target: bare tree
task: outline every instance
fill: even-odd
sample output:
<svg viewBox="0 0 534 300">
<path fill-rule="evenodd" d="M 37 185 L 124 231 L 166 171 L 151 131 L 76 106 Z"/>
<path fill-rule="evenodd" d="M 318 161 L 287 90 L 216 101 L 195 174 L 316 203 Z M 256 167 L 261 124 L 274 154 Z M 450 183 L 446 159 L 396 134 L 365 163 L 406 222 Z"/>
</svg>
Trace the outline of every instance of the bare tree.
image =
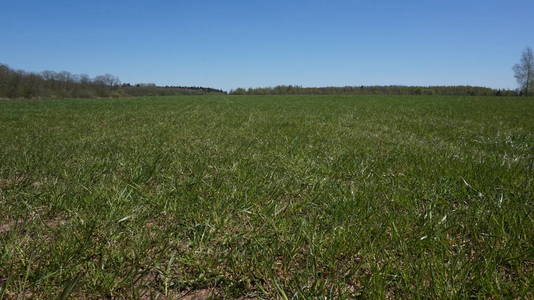
<svg viewBox="0 0 534 300">
<path fill-rule="evenodd" d="M 50 71 L 46 70 L 41 73 L 41 77 L 42 76 L 44 80 L 55 80 L 57 76 L 56 75 L 57 73 L 53 71 Z"/>
<path fill-rule="evenodd" d="M 89 75 L 85 74 L 81 74 L 80 73 L 79 78 L 80 83 L 87 85 L 87 84 L 91 83 L 91 79 Z"/>
<path fill-rule="evenodd" d="M 522 52 L 521 60 L 519 64 L 514 65 L 513 69 L 515 74 L 515 77 L 520 86 L 520 89 L 525 92 L 525 96 L 528 96 L 529 91 L 532 87 L 534 80 L 534 55 L 532 50 L 529 46 Z"/>
<path fill-rule="evenodd" d="M 113 75 L 109 74 L 104 74 L 106 75 L 102 75 L 95 77 L 94 81 L 99 84 L 101 84 L 110 87 L 115 87 L 119 85 L 121 83 L 120 82 L 119 78 Z"/>
</svg>

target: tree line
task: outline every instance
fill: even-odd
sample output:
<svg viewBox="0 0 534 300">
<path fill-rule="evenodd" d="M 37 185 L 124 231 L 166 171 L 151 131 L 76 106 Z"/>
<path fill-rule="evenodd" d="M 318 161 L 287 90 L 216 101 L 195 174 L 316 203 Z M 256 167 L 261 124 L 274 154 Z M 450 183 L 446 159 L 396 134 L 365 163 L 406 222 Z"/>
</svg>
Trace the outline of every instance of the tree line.
<svg viewBox="0 0 534 300">
<path fill-rule="evenodd" d="M 201 87 L 173 86 L 158 86 L 154 84 L 137 84 L 121 83 L 119 78 L 110 74 L 100 75 L 93 78 L 85 74 L 74 74 L 64 71 L 60 72 L 46 71 L 35 73 L 12 69 L 6 65 L 0 63 L 0 98 L 78 98 L 148 96 L 166 96 L 184 94 L 192 94 L 227 93 L 223 90 Z M 513 67 L 514 75 L 519 85 L 518 90 L 502 89 L 496 89 L 473 86 L 400 86 L 396 85 L 384 86 L 356 86 L 334 87 L 305 87 L 293 85 L 281 85 L 273 87 L 240 89 L 230 90 L 231 95 L 271 95 L 294 94 L 335 94 L 358 95 L 439 95 L 462 96 L 528 96 L 534 94 L 534 55 L 531 48 L 527 47 L 522 53 L 520 62 Z"/>
<path fill-rule="evenodd" d="M 463 96 L 517 96 L 521 93 L 514 90 L 500 89 L 493 89 L 484 87 L 468 86 L 399 86 L 395 85 L 389 86 L 356 86 L 334 87 L 304 87 L 292 85 L 278 85 L 280 86 L 261 88 L 252 88 L 246 89 L 240 88 L 230 91 L 230 94 L 237 95 L 269 95 L 292 94 L 333 94 L 356 95 L 440 95 Z"/>
<path fill-rule="evenodd" d="M 470 86 L 400 86 L 396 85 L 384 86 L 356 86 L 334 87 L 304 87 L 292 85 L 281 85 L 273 87 L 257 88 L 240 88 L 230 91 L 230 94 L 237 95 L 269 95 L 292 94 L 335 94 L 358 95 L 439 95 L 462 96 L 528 96 L 534 94 L 534 55 L 531 48 L 527 47 L 523 52 L 521 56 L 520 62 L 513 67 L 514 75 L 519 85 L 518 90 L 502 89 L 493 89 L 484 87 Z"/>
<path fill-rule="evenodd" d="M 120 79 L 115 76 L 110 74 L 100 75 L 93 78 L 85 74 L 74 74 L 64 71 L 60 72 L 48 71 L 37 73 L 15 70 L 3 64 L 0 64 L 0 98 L 83 98 L 145 96 L 160 96 L 184 94 L 194 94 L 225 93 L 224 91 L 212 88 L 198 87 L 172 86 L 158 86 L 154 84 L 137 84 L 133 85 L 128 83 L 121 84 Z"/>
</svg>

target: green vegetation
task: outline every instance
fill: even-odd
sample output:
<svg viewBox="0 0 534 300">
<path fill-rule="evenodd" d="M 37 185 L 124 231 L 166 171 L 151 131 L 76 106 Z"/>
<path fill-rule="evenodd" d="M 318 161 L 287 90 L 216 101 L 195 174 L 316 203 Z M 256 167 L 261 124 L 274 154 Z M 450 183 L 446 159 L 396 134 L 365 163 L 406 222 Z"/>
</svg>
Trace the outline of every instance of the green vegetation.
<svg viewBox="0 0 534 300">
<path fill-rule="evenodd" d="M 59 297 L 133 297 L 194 295 L 233 298 L 391 297 L 402 298 L 534 297 L 534 98 L 404 96 L 244 96 L 213 95 L 139 99 L 91 100 L 0 101 L 0 296 L 46 298 Z"/>
</svg>

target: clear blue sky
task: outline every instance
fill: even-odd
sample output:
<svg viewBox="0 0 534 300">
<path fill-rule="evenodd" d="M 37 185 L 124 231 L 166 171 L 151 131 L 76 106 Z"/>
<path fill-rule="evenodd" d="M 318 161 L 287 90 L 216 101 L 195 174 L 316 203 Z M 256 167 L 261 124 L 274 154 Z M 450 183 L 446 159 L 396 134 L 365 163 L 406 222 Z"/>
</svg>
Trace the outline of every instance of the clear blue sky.
<svg viewBox="0 0 534 300">
<path fill-rule="evenodd" d="M 154 82 L 160 84 L 199 85 L 227 89 L 239 87 L 273 86 L 279 84 L 296 84 L 305 86 L 397 84 L 410 85 L 479 85 L 497 88 L 516 88 L 511 68 L 519 59 L 521 51 L 529 45 L 534 47 L 534 1 L 530 0 L 375 1 L 297 0 L 232 0 L 146 1 L 96 0 L 91 1 L 61 0 L 0 0 L 0 61 L 14 68 L 32 71 L 53 70 L 94 75 L 109 73 L 119 76 L 123 82 Z"/>
</svg>

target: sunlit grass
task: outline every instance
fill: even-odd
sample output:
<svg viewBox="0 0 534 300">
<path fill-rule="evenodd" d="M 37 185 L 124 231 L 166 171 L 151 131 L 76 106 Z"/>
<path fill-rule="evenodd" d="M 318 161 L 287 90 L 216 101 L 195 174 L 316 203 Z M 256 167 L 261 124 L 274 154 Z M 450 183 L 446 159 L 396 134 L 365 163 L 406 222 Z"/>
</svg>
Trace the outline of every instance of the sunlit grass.
<svg viewBox="0 0 534 300">
<path fill-rule="evenodd" d="M 201 295 L 230 298 L 243 296 L 263 298 L 357 297 L 390 297 L 401 298 L 534 297 L 534 99 L 460 97 L 301 96 L 226 96 L 222 95 L 113 100 L 0 101 L 0 293 L 7 297 L 121 297 Z"/>
</svg>

